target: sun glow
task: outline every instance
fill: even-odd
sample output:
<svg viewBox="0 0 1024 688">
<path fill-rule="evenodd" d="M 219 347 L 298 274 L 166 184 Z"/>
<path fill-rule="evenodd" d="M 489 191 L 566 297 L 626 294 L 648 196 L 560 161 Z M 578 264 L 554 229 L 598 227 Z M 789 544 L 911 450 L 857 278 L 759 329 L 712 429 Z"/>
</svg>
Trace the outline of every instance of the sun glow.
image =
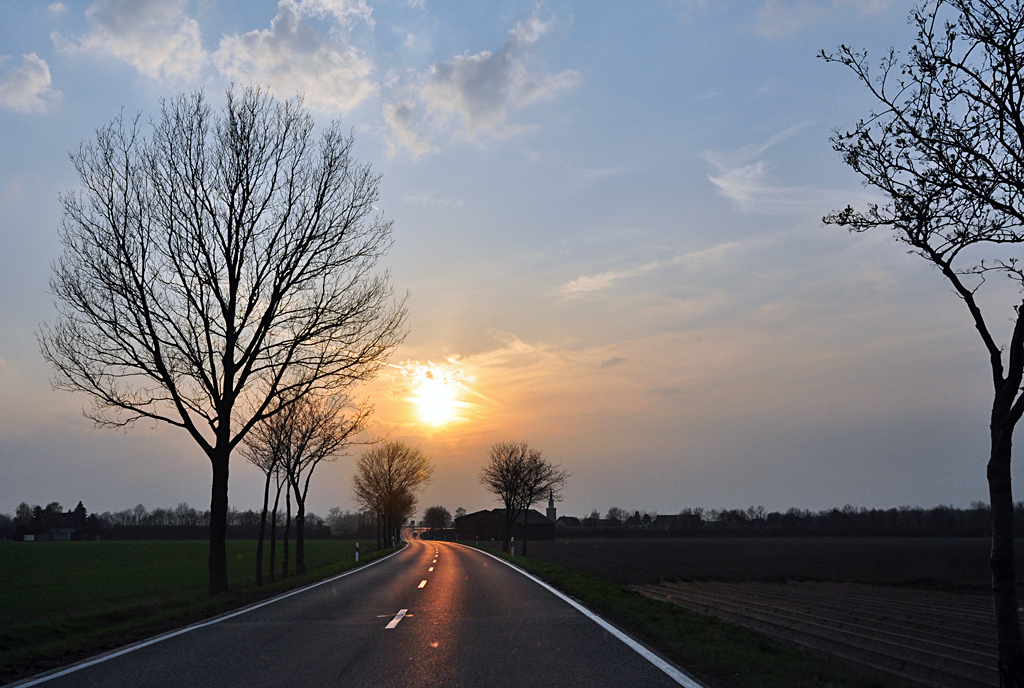
<svg viewBox="0 0 1024 688">
<path fill-rule="evenodd" d="M 415 404 L 420 421 L 426 424 L 437 426 L 459 421 L 465 420 L 460 414 L 461 410 L 471 405 L 463 402 L 460 398 L 466 390 L 464 384 L 464 377 L 461 370 L 447 371 L 431 363 L 427 365 L 417 364 L 405 366 L 406 374 L 412 384 L 412 394 L 407 398 Z"/>
<path fill-rule="evenodd" d="M 455 384 L 434 378 L 421 383 L 413 399 L 417 406 L 418 413 L 422 421 L 432 425 L 440 425 L 455 419 L 456 411 Z"/>
</svg>

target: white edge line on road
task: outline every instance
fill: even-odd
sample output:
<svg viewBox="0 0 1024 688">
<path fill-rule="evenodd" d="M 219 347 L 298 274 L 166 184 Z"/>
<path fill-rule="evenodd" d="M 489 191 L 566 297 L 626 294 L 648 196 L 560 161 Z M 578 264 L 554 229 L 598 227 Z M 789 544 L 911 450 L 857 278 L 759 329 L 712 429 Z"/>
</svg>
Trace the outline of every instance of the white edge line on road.
<svg viewBox="0 0 1024 688">
<path fill-rule="evenodd" d="M 400 550 L 381 558 L 331 577 L 231 612 L 134 644 L 122 648 L 118 650 L 89 659 L 54 672 L 20 682 L 9 684 L 5 688 L 29 688 L 46 682 L 121 656 L 177 636 L 239 616 L 255 610 L 363 570 L 388 559 L 404 550 L 404 546 Z"/>
<path fill-rule="evenodd" d="M 665 661 L 650 650 L 583 605 L 537 577 L 501 558 L 480 549 L 476 550 L 502 563 L 543 587 L 564 601 L 589 618 L 653 664 L 678 683 L 686 688 L 705 688 L 702 684 Z"/>
<path fill-rule="evenodd" d="M 393 619 L 386 625 L 385 629 L 394 629 L 407 613 L 408 609 L 400 609 Z"/>
</svg>

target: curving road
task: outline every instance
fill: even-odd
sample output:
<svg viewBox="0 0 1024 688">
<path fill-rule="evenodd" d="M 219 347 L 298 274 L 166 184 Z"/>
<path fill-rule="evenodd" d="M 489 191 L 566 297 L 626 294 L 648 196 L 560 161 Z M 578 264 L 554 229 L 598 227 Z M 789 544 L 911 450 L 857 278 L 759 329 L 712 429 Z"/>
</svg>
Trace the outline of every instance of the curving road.
<svg viewBox="0 0 1024 688">
<path fill-rule="evenodd" d="M 244 688 L 279 686 L 367 688 L 435 686 L 456 687 L 611 687 L 616 686 L 677 687 L 681 684 L 561 598 L 504 563 L 474 549 L 451 543 L 412 540 L 404 551 L 348 575 L 247 612 L 170 637 L 98 663 L 15 685 L 42 685 L 48 688 L 168 686 L 210 686 Z"/>
</svg>

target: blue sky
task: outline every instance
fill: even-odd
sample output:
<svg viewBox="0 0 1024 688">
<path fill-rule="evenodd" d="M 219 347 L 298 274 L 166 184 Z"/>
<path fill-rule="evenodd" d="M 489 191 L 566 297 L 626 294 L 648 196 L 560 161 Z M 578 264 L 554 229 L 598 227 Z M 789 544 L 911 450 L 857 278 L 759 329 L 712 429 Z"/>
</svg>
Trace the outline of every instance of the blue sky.
<svg viewBox="0 0 1024 688">
<path fill-rule="evenodd" d="M 169 428 L 139 426 L 127 433 L 92 430 L 79 412 L 87 399 L 52 391 L 32 330 L 54 316 L 47 285 L 50 264 L 60 253 L 58 194 L 78 184 L 66 154 L 120 111 L 153 116 L 162 97 L 203 87 L 215 104 L 229 85 L 261 81 L 281 98 L 301 93 L 320 122 L 337 116 L 356 133 L 358 156 L 383 175 L 380 209 L 394 222 L 395 245 L 385 262 L 398 292 L 410 291 L 410 334 L 382 378 L 360 390 L 377 408 L 374 432 L 407 439 L 430 452 L 438 470 L 421 503 L 482 509 L 491 503 L 475 479 L 491 442 L 525 438 L 574 473 L 562 510 L 576 514 L 612 506 L 672 513 L 686 506 L 800 508 L 957 504 L 985 498 L 986 412 L 990 398 L 984 351 L 961 304 L 937 274 L 882 233 L 852 236 L 819 221 L 828 210 L 874 199 L 829 147 L 830 130 L 853 125 L 872 105 L 850 74 L 814 56 L 843 42 L 881 52 L 909 46 L 908 3 L 879 0 L 658 1 L 631 3 L 284 0 L 280 3 L 161 0 L 58 3 L 0 0 L 0 461 L 0 511 L 12 511 L 18 501 L 84 503 L 95 510 L 208 502 L 209 464 L 187 438 Z M 313 510 L 350 506 L 351 458 L 327 467 L 312 495 Z M 234 463 L 231 504 L 244 508 L 258 503 L 258 474 Z M 453 412 L 441 423 L 422 413 L 426 379 L 440 380 Z M 986 305 L 993 322 L 1008 322 L 1013 294 L 999 285 Z"/>
</svg>

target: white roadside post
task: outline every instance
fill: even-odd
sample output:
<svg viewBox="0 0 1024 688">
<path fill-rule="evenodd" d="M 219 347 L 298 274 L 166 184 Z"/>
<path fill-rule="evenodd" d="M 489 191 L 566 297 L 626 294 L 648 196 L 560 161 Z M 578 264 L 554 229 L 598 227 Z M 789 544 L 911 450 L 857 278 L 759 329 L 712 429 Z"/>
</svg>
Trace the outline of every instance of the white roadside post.
<svg viewBox="0 0 1024 688">
<path fill-rule="evenodd" d="M 359 561 L 359 542 L 357 541 L 355 545 L 355 562 L 358 563 Z"/>
<path fill-rule="evenodd" d="M 515 540 L 513 535 L 510 539 L 510 556 L 514 558 L 515 556 Z"/>
</svg>

